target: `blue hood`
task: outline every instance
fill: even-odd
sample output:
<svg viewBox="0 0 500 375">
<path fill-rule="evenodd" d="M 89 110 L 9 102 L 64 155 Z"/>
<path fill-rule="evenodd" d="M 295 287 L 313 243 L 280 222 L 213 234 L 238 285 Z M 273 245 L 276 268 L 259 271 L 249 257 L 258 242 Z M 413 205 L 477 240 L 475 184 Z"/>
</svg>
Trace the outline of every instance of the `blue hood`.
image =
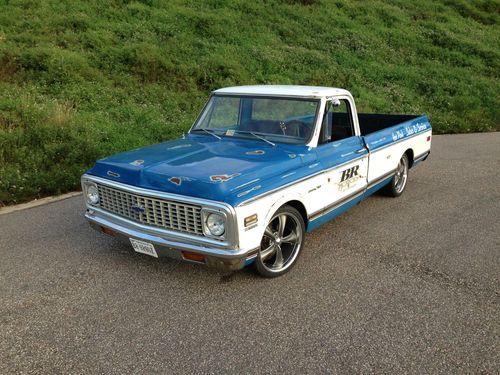
<svg viewBox="0 0 500 375">
<path fill-rule="evenodd" d="M 259 140 L 231 138 L 225 137 L 219 140 L 207 135 L 190 135 L 186 138 L 163 143 L 118 154 L 97 161 L 94 167 L 87 172 L 88 174 L 139 187 L 171 193 L 227 202 L 234 205 L 255 195 L 263 193 L 278 184 L 287 183 L 287 175 L 291 175 L 312 159 L 306 161 L 307 147 L 278 144 L 274 147 Z"/>
</svg>

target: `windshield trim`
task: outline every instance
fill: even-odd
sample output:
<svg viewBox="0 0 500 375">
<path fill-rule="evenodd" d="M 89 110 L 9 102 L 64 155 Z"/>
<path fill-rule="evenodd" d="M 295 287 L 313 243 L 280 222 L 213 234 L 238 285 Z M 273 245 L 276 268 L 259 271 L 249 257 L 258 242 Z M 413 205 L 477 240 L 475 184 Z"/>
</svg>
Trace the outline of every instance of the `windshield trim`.
<svg viewBox="0 0 500 375">
<path fill-rule="evenodd" d="M 273 142 L 290 145 L 299 145 L 303 146 L 309 144 L 312 140 L 314 136 L 318 118 L 321 106 L 321 98 L 315 98 L 295 96 L 259 94 L 234 94 L 216 93 L 212 93 L 209 97 L 196 119 L 190 128 L 187 134 L 190 134 L 195 128 L 204 114 L 213 97 L 227 97 L 248 98 L 252 98 L 256 97 L 261 98 L 288 100 L 315 102 L 317 104 L 315 113 L 313 121 L 313 128 L 311 129 L 311 133 L 308 139 L 304 139 L 304 143 L 298 144 L 285 142 L 273 139 Z M 218 135 L 226 137 L 225 132 L 222 134 L 218 134 Z M 234 139 L 238 135 L 234 135 L 229 137 Z M 263 134 L 266 136 L 272 136 L 272 134 Z M 242 138 L 247 138 L 245 137 L 239 137 Z"/>
</svg>

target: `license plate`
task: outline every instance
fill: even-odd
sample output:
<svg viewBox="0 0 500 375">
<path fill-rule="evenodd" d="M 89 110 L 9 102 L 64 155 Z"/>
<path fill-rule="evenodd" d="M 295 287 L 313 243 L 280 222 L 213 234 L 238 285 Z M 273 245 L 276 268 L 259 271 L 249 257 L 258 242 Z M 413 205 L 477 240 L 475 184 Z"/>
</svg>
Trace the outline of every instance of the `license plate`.
<svg viewBox="0 0 500 375">
<path fill-rule="evenodd" d="M 153 244 L 146 242 L 130 238 L 130 241 L 135 251 L 141 253 L 149 255 L 158 258 L 158 256 L 154 247 Z"/>
</svg>

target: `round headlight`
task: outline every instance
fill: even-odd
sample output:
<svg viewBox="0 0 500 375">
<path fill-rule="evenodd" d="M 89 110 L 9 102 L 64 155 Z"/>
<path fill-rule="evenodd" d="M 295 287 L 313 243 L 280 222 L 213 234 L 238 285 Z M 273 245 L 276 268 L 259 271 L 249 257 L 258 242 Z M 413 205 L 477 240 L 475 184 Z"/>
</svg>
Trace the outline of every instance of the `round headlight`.
<svg viewBox="0 0 500 375">
<path fill-rule="evenodd" d="M 87 202 L 94 205 L 99 203 L 99 195 L 97 186 L 93 185 L 88 185 L 86 189 Z"/>
<path fill-rule="evenodd" d="M 225 219 L 221 215 L 214 213 L 212 213 L 207 216 L 206 223 L 207 228 L 212 235 L 216 236 L 220 236 L 224 234 L 225 230 Z"/>
</svg>

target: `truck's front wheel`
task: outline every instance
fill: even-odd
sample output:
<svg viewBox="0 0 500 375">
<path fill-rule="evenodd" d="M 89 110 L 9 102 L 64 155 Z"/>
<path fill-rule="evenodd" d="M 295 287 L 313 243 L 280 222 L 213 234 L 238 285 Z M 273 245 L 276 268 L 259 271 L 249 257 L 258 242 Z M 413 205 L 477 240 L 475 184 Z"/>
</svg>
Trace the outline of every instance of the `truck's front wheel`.
<svg viewBox="0 0 500 375">
<path fill-rule="evenodd" d="M 273 216 L 266 228 L 261 243 L 261 247 L 255 262 L 255 266 L 258 273 L 262 276 L 270 278 L 276 277 L 288 272 L 295 263 L 300 252 L 303 244 L 305 233 L 305 226 L 304 221 L 300 213 L 294 208 L 290 206 L 282 206 Z"/>
<path fill-rule="evenodd" d="M 399 197 L 403 192 L 406 186 L 408 178 L 409 160 L 407 154 L 404 154 L 400 160 L 396 169 L 395 175 L 394 176 L 389 184 L 386 188 L 386 193 L 390 196 L 395 197 Z"/>
</svg>

